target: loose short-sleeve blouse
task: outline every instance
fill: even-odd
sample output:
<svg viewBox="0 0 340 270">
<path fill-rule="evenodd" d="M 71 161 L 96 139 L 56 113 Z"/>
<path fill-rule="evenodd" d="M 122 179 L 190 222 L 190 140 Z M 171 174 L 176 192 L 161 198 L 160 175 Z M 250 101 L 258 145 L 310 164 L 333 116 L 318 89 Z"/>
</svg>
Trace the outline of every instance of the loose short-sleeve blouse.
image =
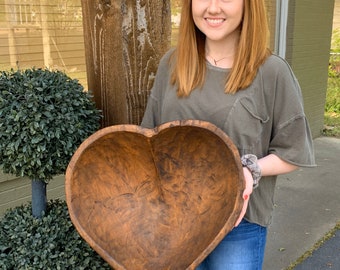
<svg viewBox="0 0 340 270">
<path fill-rule="evenodd" d="M 170 83 L 170 74 L 169 59 L 172 51 L 169 51 L 160 61 L 154 85 L 151 91 L 144 117 L 141 126 L 152 128 L 169 121 L 188 119 L 208 121 L 220 128 L 229 136 L 239 150 L 240 156 L 247 154 L 255 154 L 259 159 L 271 153 L 294 165 L 309 167 L 314 166 L 314 158 L 312 138 L 306 117 L 304 112 L 302 94 L 297 80 L 287 62 L 283 59 L 275 55 L 271 55 L 259 69 L 256 77 L 249 87 L 234 94 L 225 94 L 224 89 L 226 77 L 231 70 L 212 66 L 207 61 L 207 70 L 205 83 L 202 87 L 194 90 L 189 97 L 177 98 L 176 87 Z M 259 187 L 253 191 L 245 218 L 249 221 L 265 226 L 270 224 L 273 207 L 273 199 L 276 180 L 276 176 L 261 178 Z"/>
</svg>

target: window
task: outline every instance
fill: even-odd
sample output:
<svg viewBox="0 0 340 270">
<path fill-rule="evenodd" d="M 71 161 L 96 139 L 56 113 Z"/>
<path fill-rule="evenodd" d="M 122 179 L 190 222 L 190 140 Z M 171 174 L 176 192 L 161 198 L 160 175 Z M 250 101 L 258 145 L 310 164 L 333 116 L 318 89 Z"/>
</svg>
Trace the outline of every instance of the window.
<svg viewBox="0 0 340 270">
<path fill-rule="evenodd" d="M 277 24 L 277 6 L 281 0 L 265 0 L 266 8 L 267 10 L 268 22 L 270 34 L 269 46 L 271 50 L 276 52 L 276 45 L 275 47 L 276 42 Z"/>
<path fill-rule="evenodd" d="M 70 77 L 77 78 L 86 87 L 86 73 L 84 43 L 82 20 L 81 0 L 57 0 L 53 1 L 43 0 L 0 0 L 0 69 L 5 70 L 18 67 L 22 69 L 34 67 L 46 67 L 65 71 Z"/>
</svg>

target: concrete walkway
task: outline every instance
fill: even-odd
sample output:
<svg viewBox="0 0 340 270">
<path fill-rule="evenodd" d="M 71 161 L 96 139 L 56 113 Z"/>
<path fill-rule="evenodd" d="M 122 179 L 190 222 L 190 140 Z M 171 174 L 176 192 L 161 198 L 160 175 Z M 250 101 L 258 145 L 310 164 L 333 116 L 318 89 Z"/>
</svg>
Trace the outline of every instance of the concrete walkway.
<svg viewBox="0 0 340 270">
<path fill-rule="evenodd" d="M 340 139 L 325 137 L 321 137 L 314 140 L 315 153 L 317 166 L 316 168 L 303 168 L 289 174 L 279 177 L 275 199 L 276 205 L 272 224 L 269 228 L 265 259 L 263 270 L 278 270 L 285 269 L 307 251 L 311 249 L 325 234 L 335 227 L 340 220 Z M 315 251 L 311 257 L 295 268 L 297 270 L 310 270 L 333 269 L 340 270 L 340 265 L 339 261 L 340 253 L 340 242 L 339 231 L 336 236 L 325 243 L 319 250 Z"/>
</svg>

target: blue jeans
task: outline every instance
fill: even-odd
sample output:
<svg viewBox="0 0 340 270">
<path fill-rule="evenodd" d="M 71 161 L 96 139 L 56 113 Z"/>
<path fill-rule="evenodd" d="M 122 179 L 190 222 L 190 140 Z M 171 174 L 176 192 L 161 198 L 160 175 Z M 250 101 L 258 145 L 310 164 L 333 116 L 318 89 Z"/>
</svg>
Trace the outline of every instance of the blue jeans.
<svg viewBox="0 0 340 270">
<path fill-rule="evenodd" d="M 262 269 L 265 247 L 267 231 L 265 227 L 242 220 L 242 222 L 229 233 L 200 265 L 195 270 L 258 270 Z"/>
</svg>

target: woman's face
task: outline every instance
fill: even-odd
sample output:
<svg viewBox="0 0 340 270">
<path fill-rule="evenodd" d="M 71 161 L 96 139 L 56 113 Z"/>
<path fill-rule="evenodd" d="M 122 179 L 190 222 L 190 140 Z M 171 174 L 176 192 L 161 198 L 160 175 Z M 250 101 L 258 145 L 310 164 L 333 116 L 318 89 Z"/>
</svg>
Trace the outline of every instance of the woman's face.
<svg viewBox="0 0 340 270">
<path fill-rule="evenodd" d="M 239 30 L 243 15 L 243 10 L 244 0 L 192 0 L 192 14 L 194 22 L 200 31 L 206 35 L 207 41 L 219 41 L 224 42 L 231 38 L 232 39 L 239 37 Z"/>
</svg>

